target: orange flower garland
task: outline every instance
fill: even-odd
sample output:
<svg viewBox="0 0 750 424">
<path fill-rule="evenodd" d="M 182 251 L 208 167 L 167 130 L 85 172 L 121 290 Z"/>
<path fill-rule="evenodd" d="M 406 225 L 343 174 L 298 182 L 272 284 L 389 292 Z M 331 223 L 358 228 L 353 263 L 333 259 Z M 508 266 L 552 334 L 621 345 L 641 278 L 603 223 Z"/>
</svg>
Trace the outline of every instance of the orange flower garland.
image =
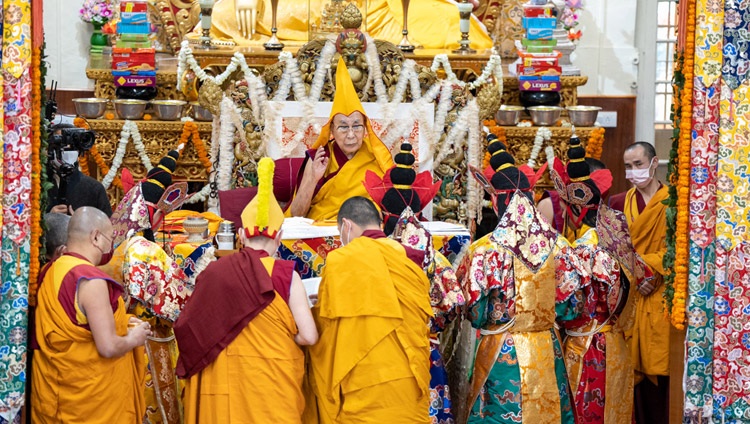
<svg viewBox="0 0 750 424">
<path fill-rule="evenodd" d="M 212 167 L 205 144 L 201 139 L 198 131 L 198 127 L 196 123 L 192 121 L 186 121 L 183 128 L 183 131 L 178 142 L 178 147 L 181 143 L 184 147 L 192 138 L 193 145 L 196 151 L 199 160 L 206 170 L 207 174 L 210 174 Z"/>
<path fill-rule="evenodd" d="M 79 165 L 83 162 L 87 162 L 90 154 L 94 159 L 97 166 L 101 171 L 105 176 L 109 171 L 109 166 L 108 166 L 99 152 L 95 144 L 87 153 L 84 157 L 84 161 L 79 161 Z M 85 119 L 78 117 L 74 118 L 74 126 L 81 128 L 88 129 L 90 128 Z M 122 189 L 123 188 L 122 183 L 119 177 L 115 176 L 112 183 L 115 187 Z M 88 172 L 88 162 L 86 165 L 81 167 L 81 171 L 90 176 Z M 85 167 L 86 172 L 83 171 Z"/>
<path fill-rule="evenodd" d="M 588 141 L 586 145 L 586 157 L 588 157 L 599 160 L 601 157 L 603 151 L 602 147 L 604 142 L 605 128 L 600 127 L 593 130 L 589 137 Z"/>
<path fill-rule="evenodd" d="M 31 115 L 32 123 L 31 192 L 30 204 L 31 204 L 30 260 L 29 265 L 29 302 L 31 306 L 36 306 L 36 296 L 38 289 L 38 278 L 40 267 L 40 240 L 42 236 L 40 199 L 41 193 L 41 127 L 42 123 L 41 114 L 41 47 L 32 47 L 32 111 Z"/>
<path fill-rule="evenodd" d="M 696 11 L 696 0 L 688 0 L 686 7 L 687 15 L 685 31 L 684 67 L 683 65 L 684 85 L 681 101 L 681 111 L 678 152 L 677 207 L 674 272 L 674 292 L 671 321 L 674 326 L 679 329 L 684 329 L 685 320 L 688 279 L 689 249 L 689 205 L 690 183 L 689 178 L 692 129 L 692 103 L 694 68 Z"/>
</svg>

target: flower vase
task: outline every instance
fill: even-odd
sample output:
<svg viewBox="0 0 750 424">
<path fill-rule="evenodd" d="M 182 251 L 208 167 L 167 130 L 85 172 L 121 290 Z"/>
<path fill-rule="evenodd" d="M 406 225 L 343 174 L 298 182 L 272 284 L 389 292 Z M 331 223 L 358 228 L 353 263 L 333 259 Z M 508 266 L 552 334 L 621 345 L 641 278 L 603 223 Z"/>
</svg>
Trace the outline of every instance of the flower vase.
<svg viewBox="0 0 750 424">
<path fill-rule="evenodd" d="M 96 22 L 92 22 L 94 29 L 90 39 L 91 49 L 91 53 L 102 53 L 103 47 L 106 47 L 108 44 L 108 36 L 102 33 L 102 28 L 104 24 Z"/>
</svg>

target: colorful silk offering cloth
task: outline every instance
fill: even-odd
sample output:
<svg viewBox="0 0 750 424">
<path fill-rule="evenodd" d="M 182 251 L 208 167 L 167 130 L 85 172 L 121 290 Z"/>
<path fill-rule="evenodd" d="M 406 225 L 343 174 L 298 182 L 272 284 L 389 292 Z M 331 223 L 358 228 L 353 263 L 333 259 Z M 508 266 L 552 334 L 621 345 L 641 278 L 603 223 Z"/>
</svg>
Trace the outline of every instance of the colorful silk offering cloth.
<svg viewBox="0 0 750 424">
<path fill-rule="evenodd" d="M 496 229 L 491 233 L 472 244 L 457 273 L 468 296 L 468 314 L 473 327 L 480 330 L 479 343 L 476 351 L 470 386 L 468 422 L 515 423 L 573 423 L 574 419 L 561 342 L 555 328 L 557 287 L 555 273 L 557 264 L 570 261 L 566 254 L 570 247 L 564 238 L 553 231 L 524 195 L 514 195 Z M 567 278 L 578 278 L 579 273 L 573 271 Z M 568 308 L 564 302 L 560 308 Z"/>
<path fill-rule="evenodd" d="M 145 358 L 149 366 L 145 381 L 146 415 L 149 423 L 166 423 L 171 424 L 181 422 L 182 412 L 180 397 L 181 388 L 175 373 L 178 354 L 172 326 L 187 300 L 193 292 L 194 280 L 190 278 L 180 262 L 175 261 L 159 245 L 139 236 L 128 238 L 116 248 L 112 258 L 107 265 L 100 267 L 122 285 L 131 299 L 129 312 L 133 313 L 136 317 L 150 323 L 155 335 L 146 341 Z"/>
<path fill-rule="evenodd" d="M 579 230 L 584 234 L 572 243 L 566 254 L 568 261 L 559 261 L 557 273 L 558 285 L 558 322 L 567 334 L 564 345 L 565 361 L 574 398 L 574 406 L 578 423 L 628 423 L 633 414 L 633 367 L 624 332 L 632 327 L 634 316 L 634 303 L 628 282 L 633 280 L 627 266 L 621 266 L 618 258 L 604 248 L 604 243 L 600 243 L 599 230 L 584 226 Z M 627 236 L 627 226 L 621 213 L 615 212 L 622 217 L 619 237 L 609 240 L 621 240 Z M 630 275 L 628 279 L 623 278 L 624 273 Z M 630 258 L 638 257 L 631 253 Z"/>
<path fill-rule="evenodd" d="M 31 56 L 31 0 L 2 0 L 0 4 L 4 18 L 0 25 L 2 37 L 2 74 L 0 83 L 4 109 L 0 113 L 0 131 L 3 141 L 3 151 L 0 155 L 0 194 L 3 200 L 1 221 L 2 225 L 1 249 L 2 253 L 0 293 L 0 393 L 0 423 L 17 420 L 24 402 L 25 383 L 27 378 L 26 362 L 28 296 L 32 205 L 31 200 L 32 157 L 31 122 L 32 109 L 31 94 L 32 89 Z"/>
<path fill-rule="evenodd" d="M 283 238 L 278 250 L 279 258 L 294 261 L 296 269 L 303 279 L 308 278 L 320 277 L 327 257 L 334 250 L 341 247 L 338 231 L 336 225 L 321 226 L 312 224 L 310 220 L 302 218 L 286 218 L 283 228 Z M 453 262 L 465 247 L 469 245 L 471 237 L 467 229 L 457 225 L 440 222 L 422 222 L 426 229 L 431 233 L 434 250 L 444 256 L 449 262 Z"/>
</svg>

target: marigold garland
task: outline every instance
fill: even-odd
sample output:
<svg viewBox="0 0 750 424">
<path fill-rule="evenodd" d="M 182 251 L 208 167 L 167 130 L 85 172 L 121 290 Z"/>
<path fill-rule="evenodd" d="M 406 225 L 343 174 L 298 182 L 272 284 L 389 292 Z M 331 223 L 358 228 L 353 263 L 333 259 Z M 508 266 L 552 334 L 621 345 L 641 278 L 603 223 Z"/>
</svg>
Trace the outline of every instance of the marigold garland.
<svg viewBox="0 0 750 424">
<path fill-rule="evenodd" d="M 497 140 L 501 142 L 505 145 L 507 144 L 506 137 L 505 129 L 500 126 L 498 126 L 495 120 L 490 119 L 490 120 L 483 121 L 483 123 L 491 133 L 495 135 L 499 139 Z M 490 164 L 490 156 L 489 152 L 485 152 L 482 165 L 482 169 L 486 169 Z"/>
<path fill-rule="evenodd" d="M 586 157 L 588 157 L 599 160 L 603 152 L 603 145 L 605 138 L 604 139 L 605 132 L 605 128 L 600 127 L 593 130 L 590 135 L 588 141 L 586 145 Z"/>
<path fill-rule="evenodd" d="M 85 174 L 91 176 L 88 172 L 88 160 L 89 156 L 93 158 L 97 166 L 105 176 L 109 171 L 109 166 L 108 166 L 99 152 L 95 144 L 90 150 L 85 154 L 82 161 L 79 161 L 79 165 L 86 161 L 86 165 L 81 166 L 81 171 Z M 90 128 L 85 119 L 76 116 L 73 123 L 75 127 L 87 129 Z M 119 177 L 115 176 L 113 183 L 118 189 L 123 189 L 122 183 Z"/>
<path fill-rule="evenodd" d="M 183 130 L 178 142 L 178 146 L 181 145 L 186 146 L 191 139 L 199 160 L 206 170 L 207 175 L 211 173 L 212 166 L 206 147 L 198 132 L 198 126 L 192 121 L 186 121 L 184 125 Z"/>
<path fill-rule="evenodd" d="M 38 278 L 40 267 L 40 240 L 42 236 L 40 194 L 41 196 L 41 163 L 40 159 L 42 138 L 41 91 L 41 47 L 32 47 L 32 111 L 31 115 L 32 121 L 32 151 L 31 196 L 30 200 L 31 208 L 30 260 L 29 265 L 29 302 L 31 306 L 36 306 L 36 294 L 38 290 Z"/>
<path fill-rule="evenodd" d="M 679 329 L 684 329 L 685 322 L 688 279 L 689 249 L 689 226 L 690 160 L 692 133 L 692 103 L 695 47 L 696 0 L 687 0 L 686 13 L 684 60 L 682 67 L 682 72 L 684 79 L 684 85 L 680 94 L 680 106 L 679 137 L 677 149 L 676 210 L 674 245 L 674 256 L 671 311 L 670 316 L 672 324 Z"/>
</svg>

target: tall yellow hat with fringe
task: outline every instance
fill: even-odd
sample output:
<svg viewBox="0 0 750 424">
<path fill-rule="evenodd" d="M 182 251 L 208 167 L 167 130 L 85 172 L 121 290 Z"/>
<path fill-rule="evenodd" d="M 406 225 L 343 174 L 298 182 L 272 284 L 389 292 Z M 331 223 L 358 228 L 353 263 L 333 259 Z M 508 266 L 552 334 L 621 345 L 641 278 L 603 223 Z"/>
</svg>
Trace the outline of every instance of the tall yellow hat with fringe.
<svg viewBox="0 0 750 424">
<path fill-rule="evenodd" d="M 338 114 L 342 114 L 348 116 L 357 111 L 364 115 L 367 132 L 363 139 L 363 147 L 371 152 L 383 172 L 389 169 L 393 166 L 393 162 L 391 154 L 389 150 L 384 144 L 375 134 L 354 86 L 343 58 L 339 57 L 336 73 L 336 80 L 335 93 L 331 112 L 327 123 L 322 128 L 318 138 L 312 148 L 317 149 L 318 147 L 327 145 L 333 138 L 331 128 L 334 116 Z"/>
<path fill-rule="evenodd" d="M 258 191 L 256 195 L 248 204 L 244 209 L 241 215 L 242 224 L 247 238 L 262 236 L 274 239 L 281 228 L 284 218 L 284 214 L 273 193 L 273 180 L 275 164 L 272 159 L 266 157 L 261 159 L 258 165 Z"/>
</svg>

